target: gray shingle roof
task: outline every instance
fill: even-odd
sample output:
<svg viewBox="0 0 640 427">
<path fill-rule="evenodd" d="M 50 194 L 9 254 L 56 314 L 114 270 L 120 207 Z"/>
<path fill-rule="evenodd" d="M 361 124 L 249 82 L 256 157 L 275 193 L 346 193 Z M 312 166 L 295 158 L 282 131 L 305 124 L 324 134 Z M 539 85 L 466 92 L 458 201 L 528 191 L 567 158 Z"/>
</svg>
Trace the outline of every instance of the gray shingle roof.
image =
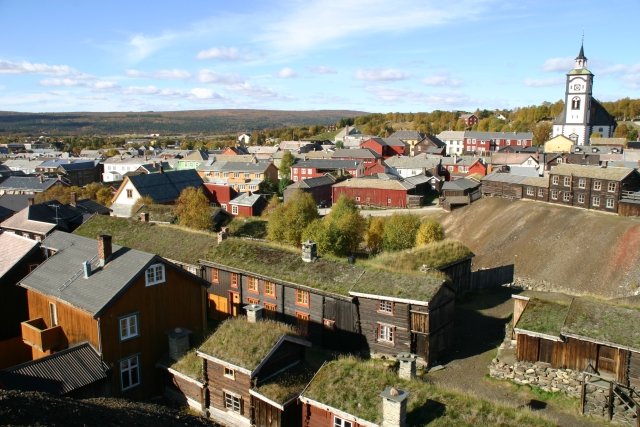
<svg viewBox="0 0 640 427">
<path fill-rule="evenodd" d="M 29 205 L 29 199 L 31 199 L 35 196 L 32 195 L 20 194 L 4 194 L 0 196 L 0 206 L 10 210 L 14 212 L 17 212 L 23 209 Z"/>
<path fill-rule="evenodd" d="M 345 158 L 360 159 L 368 159 L 373 160 L 379 158 L 379 155 L 371 150 L 366 148 L 362 148 L 358 149 L 336 149 L 332 156 L 335 159 Z"/>
<path fill-rule="evenodd" d="M 16 234 L 8 232 L 0 232 L 0 278 L 1 278 L 38 245 L 38 242 Z"/>
<path fill-rule="evenodd" d="M 476 188 L 480 186 L 480 183 L 474 180 L 469 179 L 465 178 L 460 178 L 462 179 L 457 179 L 452 181 L 448 181 L 443 184 L 442 189 L 443 191 L 448 190 L 464 190 Z"/>
<path fill-rule="evenodd" d="M 261 199 L 262 196 L 259 194 L 255 194 L 243 193 L 228 203 L 238 205 L 245 206 L 252 206 Z"/>
<path fill-rule="evenodd" d="M 100 355 L 88 343 L 84 343 L 62 351 L 49 356 L 22 364 L 0 372 L 0 383 L 10 389 L 37 391 L 47 392 L 58 395 L 64 395 L 88 385 L 107 378 L 108 366 L 102 362 Z"/>
<path fill-rule="evenodd" d="M 315 159 L 313 160 L 299 161 L 292 166 L 295 167 L 313 168 L 322 169 L 351 169 L 359 167 L 362 165 L 362 162 L 358 160 L 343 160 L 321 159 Z"/>
<path fill-rule="evenodd" d="M 388 166 L 397 169 L 413 169 L 420 168 L 429 169 L 436 168 L 441 162 L 441 158 L 430 158 L 426 157 L 426 154 L 421 154 L 412 157 L 408 156 L 396 156 L 390 157 L 384 161 Z"/>
<path fill-rule="evenodd" d="M 304 179 L 293 184 L 289 187 L 298 188 L 314 188 L 323 186 L 332 185 L 336 182 L 336 179 L 331 175 L 326 174 L 320 177 L 310 178 Z"/>
<path fill-rule="evenodd" d="M 527 177 L 516 175 L 514 175 L 507 173 L 494 172 L 482 178 L 482 181 L 497 182 L 509 183 L 514 184 L 521 184 Z"/>
<path fill-rule="evenodd" d="M 128 177 L 141 196 L 149 196 L 157 203 L 164 203 L 176 200 L 184 189 L 191 187 L 200 188 L 204 182 L 195 170 L 190 169 L 188 170 L 176 171 L 164 173 L 144 174 Z"/>
<path fill-rule="evenodd" d="M 43 247 L 58 251 L 21 281 L 21 286 L 55 298 L 68 303 L 89 313 L 96 317 L 121 293 L 131 284 L 136 277 L 145 272 L 147 266 L 158 258 L 153 254 L 113 245 L 113 255 L 104 267 L 98 268 L 97 257 L 98 244 L 96 240 L 62 232 L 55 231 L 41 243 Z M 92 273 L 88 278 L 84 278 L 82 262 L 92 260 Z"/>
<path fill-rule="evenodd" d="M 57 182 L 59 180 L 55 178 L 46 178 L 41 182 L 39 177 L 26 177 L 10 176 L 0 184 L 0 190 L 17 190 L 39 192 L 44 192 Z"/>
</svg>

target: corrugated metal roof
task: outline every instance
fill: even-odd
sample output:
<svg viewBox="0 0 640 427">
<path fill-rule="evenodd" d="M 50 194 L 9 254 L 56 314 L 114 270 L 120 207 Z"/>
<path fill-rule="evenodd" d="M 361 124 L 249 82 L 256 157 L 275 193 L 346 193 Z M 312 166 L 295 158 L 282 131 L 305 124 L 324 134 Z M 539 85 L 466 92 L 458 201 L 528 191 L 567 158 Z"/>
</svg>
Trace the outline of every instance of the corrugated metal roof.
<svg viewBox="0 0 640 427">
<path fill-rule="evenodd" d="M 414 169 L 418 168 L 431 169 L 437 167 L 441 162 L 441 158 L 428 158 L 426 154 L 421 154 L 412 157 L 408 156 L 396 156 L 390 157 L 384 161 L 388 166 L 397 169 Z"/>
<path fill-rule="evenodd" d="M 239 196 L 229 202 L 229 204 L 232 204 L 244 206 L 254 206 L 257 201 L 261 199 L 262 195 L 258 194 L 241 193 Z"/>
<path fill-rule="evenodd" d="M 465 178 L 460 178 L 462 179 L 457 179 L 452 181 L 448 181 L 443 184 L 442 189 L 443 191 L 448 190 L 464 190 L 471 189 L 479 187 L 480 183 L 474 180 L 469 179 Z"/>
<path fill-rule="evenodd" d="M 102 361 L 100 356 L 89 343 L 84 343 L 77 346 L 61 351 L 49 356 L 25 363 L 0 372 L 0 384 L 10 389 L 26 390 L 47 392 L 58 395 L 64 395 L 96 382 L 107 378 L 108 366 Z"/>
<path fill-rule="evenodd" d="M 619 167 L 608 167 L 604 168 L 599 166 L 564 164 L 551 167 L 550 174 L 566 176 L 571 175 L 581 177 L 600 179 L 620 181 L 625 178 L 635 170 L 631 168 Z"/>
<path fill-rule="evenodd" d="M 405 181 L 385 179 L 369 178 L 352 178 L 335 184 L 334 187 L 366 188 L 370 188 L 390 190 L 404 190 L 416 188 L 414 184 Z"/>
<path fill-rule="evenodd" d="M 327 159 L 313 159 L 315 160 L 299 161 L 292 166 L 296 168 L 307 168 L 330 169 L 350 169 L 357 168 L 363 165 L 360 160 L 343 160 L 335 159 L 337 160 Z"/>
<path fill-rule="evenodd" d="M 514 175 L 507 173 L 494 172 L 482 178 L 482 181 L 497 182 L 509 183 L 516 184 L 521 184 L 526 177 L 517 175 Z"/>
<path fill-rule="evenodd" d="M 112 244 L 112 257 L 104 267 L 99 267 L 97 258 L 98 244 L 96 240 L 58 231 L 55 231 L 42 242 L 43 247 L 57 250 L 56 254 L 50 257 L 21 281 L 21 286 L 66 302 L 96 316 L 139 275 L 144 274 L 147 266 L 157 257 L 152 254 Z M 88 278 L 83 278 L 83 261 L 92 261 L 91 268 L 92 272 Z"/>
<path fill-rule="evenodd" d="M 26 177 L 10 176 L 0 184 L 0 190 L 30 190 L 36 192 L 44 192 L 59 180 L 55 178 L 45 178 L 41 182 L 39 177 Z"/>
<path fill-rule="evenodd" d="M 337 159 L 343 159 L 347 158 L 356 159 L 376 159 L 380 157 L 378 154 L 367 148 L 356 148 L 352 149 L 336 149 L 333 153 L 332 158 Z"/>
</svg>

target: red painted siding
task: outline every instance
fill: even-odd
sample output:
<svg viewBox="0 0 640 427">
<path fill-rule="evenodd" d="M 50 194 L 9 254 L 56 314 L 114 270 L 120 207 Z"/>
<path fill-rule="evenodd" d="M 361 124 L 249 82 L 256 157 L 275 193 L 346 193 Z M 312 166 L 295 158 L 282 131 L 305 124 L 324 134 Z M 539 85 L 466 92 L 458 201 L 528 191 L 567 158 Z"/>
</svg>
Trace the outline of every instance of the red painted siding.
<svg viewBox="0 0 640 427">
<path fill-rule="evenodd" d="M 406 207 L 407 201 L 407 190 L 394 190 L 370 188 L 333 187 L 332 199 L 334 204 L 342 194 L 355 200 L 357 204 L 373 206 L 386 207 L 402 208 Z"/>
</svg>

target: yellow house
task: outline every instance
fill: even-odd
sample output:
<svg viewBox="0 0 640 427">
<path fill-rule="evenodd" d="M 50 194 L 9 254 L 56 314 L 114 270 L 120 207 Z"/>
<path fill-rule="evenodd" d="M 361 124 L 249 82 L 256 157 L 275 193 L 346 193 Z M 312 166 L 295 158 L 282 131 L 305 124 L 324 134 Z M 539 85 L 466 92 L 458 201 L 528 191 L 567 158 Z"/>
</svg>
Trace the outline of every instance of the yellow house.
<svg viewBox="0 0 640 427">
<path fill-rule="evenodd" d="M 574 141 L 570 139 L 563 135 L 559 135 L 549 140 L 544 143 L 544 153 L 567 153 L 571 152 L 571 148 L 574 143 Z"/>
</svg>

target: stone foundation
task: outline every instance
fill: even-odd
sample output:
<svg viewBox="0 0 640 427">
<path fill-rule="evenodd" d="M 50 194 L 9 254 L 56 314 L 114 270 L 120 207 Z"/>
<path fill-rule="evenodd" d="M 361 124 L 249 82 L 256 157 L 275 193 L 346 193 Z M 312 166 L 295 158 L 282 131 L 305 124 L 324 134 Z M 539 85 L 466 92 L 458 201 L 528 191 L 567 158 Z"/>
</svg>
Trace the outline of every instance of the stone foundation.
<svg viewBox="0 0 640 427">
<path fill-rule="evenodd" d="M 584 374 L 568 369 L 556 369 L 528 362 L 516 362 L 512 364 L 505 363 L 496 358 L 492 362 L 489 367 L 490 376 L 499 379 L 506 379 L 518 384 L 535 386 L 547 392 L 562 392 L 572 397 L 580 398 L 581 394 L 581 385 Z"/>
</svg>

